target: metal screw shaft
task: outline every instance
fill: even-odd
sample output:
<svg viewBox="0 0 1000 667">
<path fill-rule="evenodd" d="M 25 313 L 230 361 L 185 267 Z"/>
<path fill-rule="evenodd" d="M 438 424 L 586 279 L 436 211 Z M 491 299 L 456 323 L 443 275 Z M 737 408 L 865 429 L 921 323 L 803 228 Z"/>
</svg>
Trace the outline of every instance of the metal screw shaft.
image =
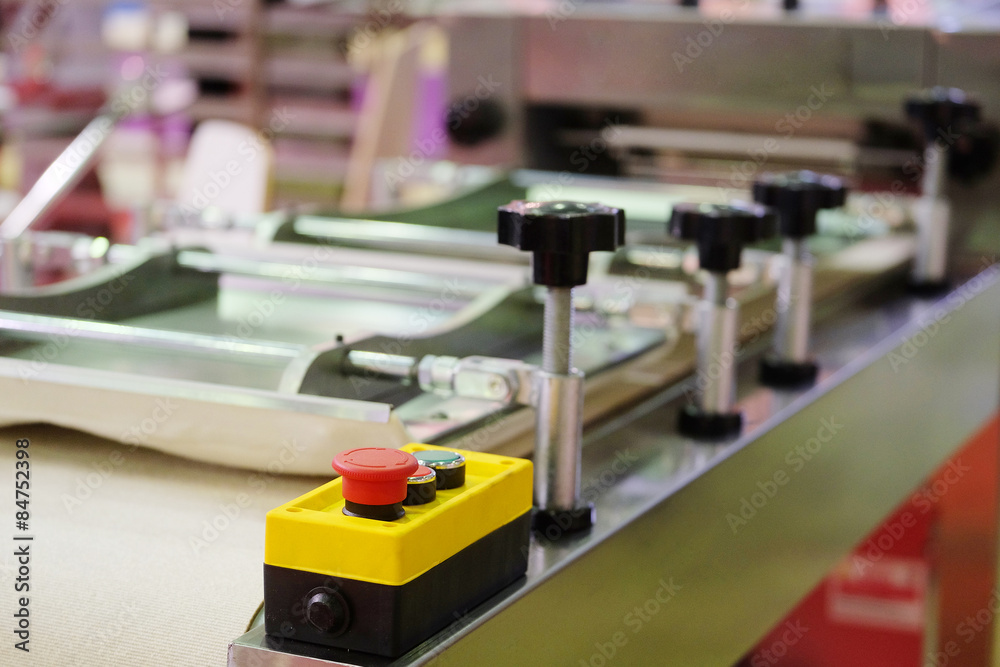
<svg viewBox="0 0 1000 667">
<path fill-rule="evenodd" d="M 543 346 L 543 355 L 542 368 L 545 372 L 562 375 L 568 374 L 573 367 L 572 348 L 571 340 L 574 316 L 573 301 L 573 288 L 565 287 L 549 287 L 547 290 L 544 311 Z"/>
</svg>

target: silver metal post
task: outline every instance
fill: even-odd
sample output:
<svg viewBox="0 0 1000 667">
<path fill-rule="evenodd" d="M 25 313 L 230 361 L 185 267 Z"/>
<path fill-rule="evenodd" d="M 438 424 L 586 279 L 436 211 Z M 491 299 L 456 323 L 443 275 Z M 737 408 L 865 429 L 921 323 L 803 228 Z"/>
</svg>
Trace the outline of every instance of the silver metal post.
<svg viewBox="0 0 1000 667">
<path fill-rule="evenodd" d="M 698 377 L 701 387 L 701 411 L 706 413 L 725 414 L 732 412 L 735 394 L 735 349 L 738 321 L 738 306 L 727 298 L 728 282 L 725 273 L 706 272 L 706 282 L 703 297 L 699 305 L 700 317 L 697 343 Z"/>
<path fill-rule="evenodd" d="M 553 511 L 572 511 L 579 507 L 582 448 L 583 388 L 584 374 L 572 367 L 573 288 L 549 288 L 547 292 L 545 306 L 542 368 L 535 376 L 535 406 L 536 410 L 535 449 L 535 499 L 539 509 Z"/>
<path fill-rule="evenodd" d="M 541 370 L 536 376 L 536 421 L 534 495 L 539 509 L 554 511 L 572 511 L 579 507 L 582 448 L 583 392 L 584 374 L 578 370 L 563 376 Z"/>
<path fill-rule="evenodd" d="M 778 317 L 773 349 L 778 359 L 798 363 L 808 362 L 813 272 L 812 259 L 804 239 L 785 239 L 782 244 L 786 265 L 779 281 L 777 302 L 778 306 Z"/>
<path fill-rule="evenodd" d="M 925 149 L 923 158 L 924 164 L 921 187 L 923 196 L 933 198 L 942 197 L 945 178 L 945 169 L 947 162 L 947 149 L 938 147 L 935 142 L 931 142 Z"/>
<path fill-rule="evenodd" d="M 926 148 L 924 155 L 924 172 L 922 182 L 922 195 L 913 205 L 913 216 L 917 231 L 917 245 L 912 276 L 914 283 L 936 283 L 944 281 L 947 271 L 948 242 L 950 219 L 950 207 L 943 194 L 947 156 L 946 150 L 938 148 L 933 143 Z"/>
</svg>

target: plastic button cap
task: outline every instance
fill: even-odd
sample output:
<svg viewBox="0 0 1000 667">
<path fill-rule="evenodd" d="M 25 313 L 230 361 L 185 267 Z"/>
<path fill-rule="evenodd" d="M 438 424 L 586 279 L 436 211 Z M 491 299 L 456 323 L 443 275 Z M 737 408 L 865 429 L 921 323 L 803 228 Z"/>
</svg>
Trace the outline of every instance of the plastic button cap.
<svg viewBox="0 0 1000 667">
<path fill-rule="evenodd" d="M 345 500 L 364 505 L 389 505 L 402 502 L 406 496 L 407 479 L 418 468 L 418 462 L 411 454 L 397 449 L 369 447 L 352 449 L 337 454 L 333 461 L 332 467 L 343 477 L 343 493 Z"/>
</svg>

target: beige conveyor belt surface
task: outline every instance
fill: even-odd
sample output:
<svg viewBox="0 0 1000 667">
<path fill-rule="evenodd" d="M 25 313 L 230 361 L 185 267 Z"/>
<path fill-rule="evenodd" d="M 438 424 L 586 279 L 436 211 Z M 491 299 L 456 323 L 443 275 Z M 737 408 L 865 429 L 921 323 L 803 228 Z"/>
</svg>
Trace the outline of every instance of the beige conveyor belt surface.
<svg viewBox="0 0 1000 667">
<path fill-rule="evenodd" d="M 17 426 L 0 430 L 0 497 L 5 498 L 0 509 L 0 619 L 0 665 L 91 666 L 208 666 L 225 664 L 227 643 L 242 631 L 263 596 L 261 575 L 266 511 L 318 485 L 324 479 L 282 476 L 280 455 L 273 463 L 274 475 L 208 465 L 48 426 Z M 30 593 L 30 653 L 14 649 L 13 620 L 17 594 L 14 589 L 18 566 L 15 556 L 14 493 L 15 439 L 30 438 L 31 485 L 30 514 Z M 284 458 L 297 455 L 291 443 Z"/>
</svg>

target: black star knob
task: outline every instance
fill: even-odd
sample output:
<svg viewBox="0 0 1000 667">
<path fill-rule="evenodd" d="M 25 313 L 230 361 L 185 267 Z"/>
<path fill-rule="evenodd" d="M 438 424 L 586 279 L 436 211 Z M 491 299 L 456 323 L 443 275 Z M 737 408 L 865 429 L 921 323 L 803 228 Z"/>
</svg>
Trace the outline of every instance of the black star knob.
<svg viewBox="0 0 1000 667">
<path fill-rule="evenodd" d="M 621 209 L 601 205 L 562 201 L 544 202 L 514 201 L 498 208 L 498 243 L 533 252 L 534 283 L 551 287 L 573 287 L 586 284 L 590 251 L 613 251 L 624 243 L 625 215 Z"/>
<path fill-rule="evenodd" d="M 753 185 L 753 197 L 756 202 L 773 208 L 779 213 L 779 234 L 786 238 L 801 239 L 816 233 L 816 216 L 819 210 L 839 207 L 845 204 L 847 189 L 842 180 L 834 176 L 819 174 L 805 170 L 796 172 L 777 174 L 764 174 Z"/>
<path fill-rule="evenodd" d="M 468 99 L 453 103 L 447 112 L 446 119 L 447 133 L 452 142 L 461 146 L 474 146 L 494 138 L 501 134 L 506 124 L 506 117 L 503 107 L 495 100 L 490 97 L 481 101 L 477 107 L 471 110 L 467 108 Z"/>
<path fill-rule="evenodd" d="M 917 94 L 907 99 L 904 105 L 906 116 L 922 125 L 926 140 L 932 141 L 939 132 L 951 126 L 970 121 L 978 121 L 980 116 L 980 104 L 960 89 L 943 87 L 934 87 Z"/>
<path fill-rule="evenodd" d="M 697 241 L 700 267 L 708 271 L 725 273 L 739 267 L 741 251 L 745 245 L 774 236 L 777 228 L 777 214 L 768 207 L 751 204 L 739 205 L 679 204 L 674 207 L 669 224 L 669 233 L 677 238 Z"/>
</svg>

